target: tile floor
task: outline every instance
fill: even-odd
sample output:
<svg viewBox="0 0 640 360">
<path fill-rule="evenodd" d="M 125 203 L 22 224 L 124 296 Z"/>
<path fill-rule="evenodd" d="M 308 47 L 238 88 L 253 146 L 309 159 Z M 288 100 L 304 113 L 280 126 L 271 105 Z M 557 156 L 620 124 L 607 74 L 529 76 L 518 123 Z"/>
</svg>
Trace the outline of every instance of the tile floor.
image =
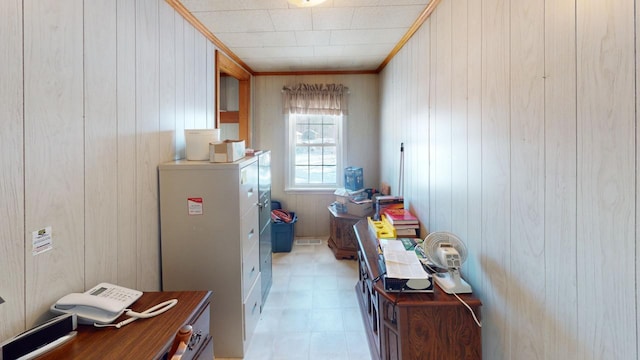
<svg viewBox="0 0 640 360">
<path fill-rule="evenodd" d="M 276 360 L 285 359 L 308 360 L 371 360 L 362 318 L 360 313 L 354 288 L 358 278 L 356 260 L 336 260 L 324 239 L 321 245 L 294 245 L 291 253 L 273 253 L 273 283 L 251 343 L 244 360 Z"/>
</svg>

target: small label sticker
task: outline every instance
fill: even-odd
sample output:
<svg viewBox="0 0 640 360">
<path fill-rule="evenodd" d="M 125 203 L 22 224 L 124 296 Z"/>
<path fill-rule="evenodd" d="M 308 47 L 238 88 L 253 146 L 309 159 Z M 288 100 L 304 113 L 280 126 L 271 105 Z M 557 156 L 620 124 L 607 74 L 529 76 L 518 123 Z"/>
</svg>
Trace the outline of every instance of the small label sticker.
<svg viewBox="0 0 640 360">
<path fill-rule="evenodd" d="M 201 198 L 188 198 L 188 214 L 191 215 L 203 215 L 203 199 Z"/>
<path fill-rule="evenodd" d="M 32 255 L 37 255 L 52 249 L 52 228 L 49 226 L 39 230 L 32 232 Z"/>
</svg>

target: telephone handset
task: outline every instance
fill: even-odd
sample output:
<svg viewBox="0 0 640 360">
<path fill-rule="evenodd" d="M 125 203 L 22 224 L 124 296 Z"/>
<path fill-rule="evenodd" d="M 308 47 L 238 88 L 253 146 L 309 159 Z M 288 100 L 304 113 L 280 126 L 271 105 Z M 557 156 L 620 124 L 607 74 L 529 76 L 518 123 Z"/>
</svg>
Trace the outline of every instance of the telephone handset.
<svg viewBox="0 0 640 360">
<path fill-rule="evenodd" d="M 101 283 L 84 293 L 72 293 L 63 297 L 51 306 L 51 311 L 55 313 L 76 313 L 78 318 L 78 322 L 82 324 L 108 324 L 114 321 L 133 303 L 143 295 L 141 291 L 130 289 L 107 283 Z"/>
</svg>

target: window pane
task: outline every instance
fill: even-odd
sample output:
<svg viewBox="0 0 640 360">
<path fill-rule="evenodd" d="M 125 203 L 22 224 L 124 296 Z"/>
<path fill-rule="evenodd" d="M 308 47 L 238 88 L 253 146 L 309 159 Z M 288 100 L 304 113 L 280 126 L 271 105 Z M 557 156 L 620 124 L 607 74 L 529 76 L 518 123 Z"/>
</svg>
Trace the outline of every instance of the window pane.
<svg viewBox="0 0 640 360">
<path fill-rule="evenodd" d="M 323 143 L 328 144 L 335 144 L 336 142 L 337 135 L 336 134 L 336 126 L 334 125 L 325 125 L 323 128 Z"/>
<path fill-rule="evenodd" d="M 309 169 L 309 183 L 312 184 L 322 184 L 323 182 L 323 167 L 321 166 L 310 166 Z"/>
<path fill-rule="evenodd" d="M 308 165 L 309 163 L 309 147 L 305 146 L 296 146 L 295 161 L 295 165 Z"/>
<path fill-rule="evenodd" d="M 324 183 L 331 184 L 335 184 L 337 183 L 336 178 L 337 178 L 336 173 L 337 167 L 335 166 L 325 166 L 324 169 Z"/>
<path fill-rule="evenodd" d="M 322 165 L 323 163 L 323 147 L 314 146 L 313 147 L 309 147 L 309 165 Z"/>
<path fill-rule="evenodd" d="M 305 115 L 296 115 L 295 118 L 296 124 L 309 124 L 309 116 Z"/>
<path fill-rule="evenodd" d="M 306 166 L 296 166 L 295 169 L 295 184 L 308 184 L 309 182 L 309 168 Z"/>
<path fill-rule="evenodd" d="M 323 164 L 326 165 L 337 165 L 336 148 L 337 147 L 331 146 L 327 146 L 323 148 Z"/>
</svg>

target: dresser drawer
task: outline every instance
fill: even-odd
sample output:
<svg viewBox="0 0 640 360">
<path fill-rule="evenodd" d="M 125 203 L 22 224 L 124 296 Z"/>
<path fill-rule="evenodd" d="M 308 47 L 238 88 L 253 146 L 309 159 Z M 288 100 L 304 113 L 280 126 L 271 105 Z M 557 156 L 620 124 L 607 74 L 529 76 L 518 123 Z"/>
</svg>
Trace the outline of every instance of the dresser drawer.
<svg viewBox="0 0 640 360">
<path fill-rule="evenodd" d="M 241 218 L 240 223 L 240 233 L 241 239 L 242 253 L 243 257 L 247 256 L 249 251 L 252 249 L 259 240 L 259 235 L 258 210 L 252 210 L 247 213 Z"/>
<path fill-rule="evenodd" d="M 258 178 L 258 170 L 257 161 L 240 169 L 239 180 L 239 204 L 240 214 L 243 215 L 253 207 L 257 207 L 259 199 Z"/>
<path fill-rule="evenodd" d="M 244 326 L 244 330 L 245 350 L 252 336 L 257 325 L 258 321 L 260 317 L 260 310 L 262 305 L 261 300 L 261 280 L 259 275 L 258 278 L 251 290 L 247 299 L 244 303 L 244 317 L 245 321 Z"/>
<path fill-rule="evenodd" d="M 249 295 L 250 290 L 259 274 L 260 270 L 259 255 L 259 247 L 257 244 L 251 248 L 247 255 L 243 256 L 242 267 L 242 277 L 243 299 L 247 299 Z"/>
<path fill-rule="evenodd" d="M 201 313 L 196 320 L 191 323 L 193 332 L 186 350 L 182 357 L 182 360 L 188 360 L 195 359 L 197 354 L 200 353 L 202 348 L 207 345 L 210 338 L 210 314 L 211 310 L 209 304 Z"/>
</svg>

